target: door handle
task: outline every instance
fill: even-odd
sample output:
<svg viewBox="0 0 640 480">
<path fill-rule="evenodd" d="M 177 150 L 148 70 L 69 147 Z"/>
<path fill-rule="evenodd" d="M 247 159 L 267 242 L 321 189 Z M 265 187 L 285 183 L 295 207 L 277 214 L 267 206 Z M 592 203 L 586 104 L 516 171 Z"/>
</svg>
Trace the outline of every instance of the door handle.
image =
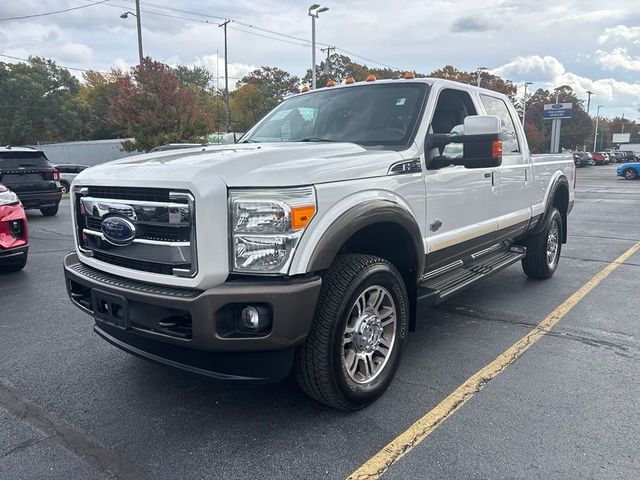
<svg viewBox="0 0 640 480">
<path fill-rule="evenodd" d="M 493 175 L 491 173 L 484 173 L 484 178 L 489 178 Z"/>
</svg>

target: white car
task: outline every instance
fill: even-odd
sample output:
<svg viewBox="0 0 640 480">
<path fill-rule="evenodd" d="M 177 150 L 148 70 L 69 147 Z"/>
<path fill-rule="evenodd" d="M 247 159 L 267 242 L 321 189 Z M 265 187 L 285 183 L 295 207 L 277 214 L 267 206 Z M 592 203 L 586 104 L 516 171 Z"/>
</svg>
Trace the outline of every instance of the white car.
<svg viewBox="0 0 640 480">
<path fill-rule="evenodd" d="M 415 328 L 417 302 L 433 306 L 513 263 L 521 261 L 526 276 L 549 279 L 556 271 L 567 235 L 567 217 L 574 203 L 575 166 L 570 154 L 531 156 L 517 113 L 506 95 L 437 78 L 363 82 L 315 90 L 288 98 L 241 138 L 243 143 L 155 153 L 126 158 L 86 170 L 76 178 L 71 189 L 76 251 L 65 258 L 64 267 L 71 302 L 95 318 L 95 332 L 115 346 L 141 357 L 216 378 L 259 382 L 283 380 L 293 369 L 302 388 L 309 396 L 334 407 L 352 411 L 371 403 L 385 391 L 396 373 L 407 334 Z"/>
<path fill-rule="evenodd" d="M 58 170 L 60 178 L 59 182 L 61 187 L 62 193 L 68 193 L 70 189 L 71 184 L 77 175 L 89 167 L 90 166 L 85 165 L 73 164 L 59 164 L 53 166 Z"/>
</svg>

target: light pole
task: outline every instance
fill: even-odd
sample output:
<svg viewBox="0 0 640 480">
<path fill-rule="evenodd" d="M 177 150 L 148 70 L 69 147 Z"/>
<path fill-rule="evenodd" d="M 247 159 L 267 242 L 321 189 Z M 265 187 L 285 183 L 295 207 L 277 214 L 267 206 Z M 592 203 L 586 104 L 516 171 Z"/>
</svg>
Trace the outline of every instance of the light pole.
<svg viewBox="0 0 640 480">
<path fill-rule="evenodd" d="M 480 87 L 481 85 L 481 76 L 483 71 L 487 71 L 490 69 L 486 67 L 478 67 L 477 70 L 477 86 Z"/>
<path fill-rule="evenodd" d="M 599 114 L 600 108 L 604 107 L 600 105 L 597 108 L 596 120 L 594 137 L 593 148 L 593 152 L 597 151 L 596 145 L 598 133 L 599 119 Z"/>
<path fill-rule="evenodd" d="M 316 45 L 315 22 L 318 17 L 320 13 L 328 11 L 330 9 L 327 7 L 323 7 L 318 4 L 312 4 L 308 10 L 308 14 L 312 20 L 312 89 L 316 88 Z"/>
<path fill-rule="evenodd" d="M 525 82 L 524 85 L 523 105 L 522 124 L 524 129 L 525 123 L 526 112 L 527 100 L 527 93 L 528 85 L 532 85 L 534 83 L 532 82 Z"/>
<path fill-rule="evenodd" d="M 586 91 L 587 95 L 588 95 L 587 108 L 587 115 L 589 115 L 590 107 L 591 96 L 595 93 L 591 91 Z"/>
<path fill-rule="evenodd" d="M 139 65 L 142 65 L 143 59 L 144 58 L 143 54 L 142 37 L 141 27 L 140 6 L 140 0 L 135 0 L 136 8 L 136 13 L 134 13 L 129 11 L 122 13 L 120 17 L 124 19 L 128 18 L 129 15 L 133 15 L 136 19 L 137 23 L 138 49 L 139 59 Z"/>
</svg>

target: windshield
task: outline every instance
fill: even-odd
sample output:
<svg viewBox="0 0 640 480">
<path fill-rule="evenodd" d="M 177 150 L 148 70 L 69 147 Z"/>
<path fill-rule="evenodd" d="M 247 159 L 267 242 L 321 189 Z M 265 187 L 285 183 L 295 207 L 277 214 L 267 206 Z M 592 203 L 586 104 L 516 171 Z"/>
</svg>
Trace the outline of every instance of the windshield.
<svg viewBox="0 0 640 480">
<path fill-rule="evenodd" d="M 366 85 L 345 88 L 325 89 L 286 100 L 265 117 L 242 142 L 322 142 L 350 142 L 366 145 L 386 145 L 391 146 L 406 145 L 410 141 L 421 110 L 426 91 L 426 84 L 420 83 Z"/>
</svg>

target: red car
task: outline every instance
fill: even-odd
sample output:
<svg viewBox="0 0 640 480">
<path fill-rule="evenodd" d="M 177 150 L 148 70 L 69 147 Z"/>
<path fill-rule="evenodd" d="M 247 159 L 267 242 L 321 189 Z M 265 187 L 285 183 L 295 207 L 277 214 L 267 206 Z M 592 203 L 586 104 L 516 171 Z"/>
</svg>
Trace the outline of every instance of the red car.
<svg viewBox="0 0 640 480">
<path fill-rule="evenodd" d="M 596 165 L 604 165 L 609 163 L 608 159 L 603 153 L 595 152 L 591 152 L 594 161 Z"/>
<path fill-rule="evenodd" d="M 0 272 L 20 271 L 26 265 L 28 254 L 28 231 L 26 214 L 16 194 L 0 183 Z"/>
</svg>

